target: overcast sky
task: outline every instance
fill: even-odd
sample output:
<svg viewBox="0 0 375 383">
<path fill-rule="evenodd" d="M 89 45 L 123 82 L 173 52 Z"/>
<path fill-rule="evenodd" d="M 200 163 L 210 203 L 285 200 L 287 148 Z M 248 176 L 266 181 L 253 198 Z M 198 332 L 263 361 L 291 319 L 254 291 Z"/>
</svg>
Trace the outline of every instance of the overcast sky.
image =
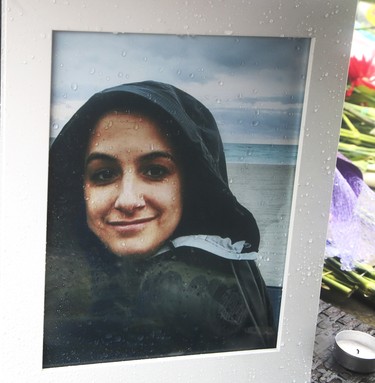
<svg viewBox="0 0 375 383">
<path fill-rule="evenodd" d="M 188 92 L 207 106 L 215 116 L 224 141 L 228 142 L 282 144 L 296 144 L 298 139 L 309 50 L 309 39 L 263 38 L 224 36 L 191 36 L 65 32 L 55 32 L 53 46 L 51 135 L 55 136 L 77 109 L 95 92 L 123 83 L 147 80 L 155 80 L 169 83 Z"/>
</svg>

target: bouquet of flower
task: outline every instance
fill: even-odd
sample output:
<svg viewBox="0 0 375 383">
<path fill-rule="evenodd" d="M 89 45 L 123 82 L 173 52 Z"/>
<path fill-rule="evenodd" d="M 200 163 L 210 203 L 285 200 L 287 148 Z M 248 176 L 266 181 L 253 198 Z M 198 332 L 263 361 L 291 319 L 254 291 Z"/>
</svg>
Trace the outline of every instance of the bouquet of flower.
<svg viewBox="0 0 375 383">
<path fill-rule="evenodd" d="M 375 69 L 374 58 L 368 60 L 363 56 L 361 60 L 354 56 L 350 59 L 349 74 L 349 82 L 344 105 L 342 124 L 340 135 L 339 151 L 352 161 L 358 167 L 363 171 L 366 182 L 371 186 L 375 187 Z"/>
<path fill-rule="evenodd" d="M 349 68 L 347 89 L 343 112 L 342 123 L 331 207 L 324 268 L 322 283 L 322 288 L 338 290 L 350 297 L 352 294 L 359 295 L 375 305 L 375 193 L 370 187 L 375 187 L 375 38 L 370 29 L 366 29 L 367 36 L 355 30 L 355 36 Z M 370 15 L 375 21 L 375 6 L 366 3 L 367 23 Z"/>
</svg>

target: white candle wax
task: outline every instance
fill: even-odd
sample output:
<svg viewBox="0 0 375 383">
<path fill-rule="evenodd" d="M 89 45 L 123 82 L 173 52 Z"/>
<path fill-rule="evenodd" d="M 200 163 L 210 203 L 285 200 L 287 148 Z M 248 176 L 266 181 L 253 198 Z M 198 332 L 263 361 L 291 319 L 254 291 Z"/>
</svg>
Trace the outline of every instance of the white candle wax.
<svg viewBox="0 0 375 383">
<path fill-rule="evenodd" d="M 343 350 L 351 355 L 355 356 L 359 358 L 368 359 L 375 359 L 375 350 L 357 341 L 353 340 L 337 340 L 337 345 Z"/>
</svg>

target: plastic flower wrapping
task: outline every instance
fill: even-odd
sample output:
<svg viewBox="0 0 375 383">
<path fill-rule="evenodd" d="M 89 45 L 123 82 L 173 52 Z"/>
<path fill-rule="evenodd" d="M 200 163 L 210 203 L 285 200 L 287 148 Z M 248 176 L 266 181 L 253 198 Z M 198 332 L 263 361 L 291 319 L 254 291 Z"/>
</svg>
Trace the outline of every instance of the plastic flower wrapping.
<svg viewBox="0 0 375 383">
<path fill-rule="evenodd" d="M 360 2 L 358 7 L 356 25 L 348 74 L 348 82 L 343 114 L 331 206 L 326 248 L 326 255 L 323 275 L 322 288 L 340 290 L 349 297 L 353 294 L 359 295 L 375 305 L 375 193 L 373 189 L 375 185 L 375 35 L 373 31 L 375 24 L 375 4 Z"/>
</svg>

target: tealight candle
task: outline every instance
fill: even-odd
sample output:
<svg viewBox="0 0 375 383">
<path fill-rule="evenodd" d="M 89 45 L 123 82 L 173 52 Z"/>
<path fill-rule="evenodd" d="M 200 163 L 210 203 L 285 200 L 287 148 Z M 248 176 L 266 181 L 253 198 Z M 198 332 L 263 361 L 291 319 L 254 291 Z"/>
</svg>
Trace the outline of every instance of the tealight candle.
<svg viewBox="0 0 375 383">
<path fill-rule="evenodd" d="M 369 373 L 375 371 L 375 338 L 368 334 L 358 331 L 350 330 L 346 330 L 337 334 L 335 338 L 335 342 L 334 355 L 336 359 L 343 367 L 356 372 Z"/>
</svg>

